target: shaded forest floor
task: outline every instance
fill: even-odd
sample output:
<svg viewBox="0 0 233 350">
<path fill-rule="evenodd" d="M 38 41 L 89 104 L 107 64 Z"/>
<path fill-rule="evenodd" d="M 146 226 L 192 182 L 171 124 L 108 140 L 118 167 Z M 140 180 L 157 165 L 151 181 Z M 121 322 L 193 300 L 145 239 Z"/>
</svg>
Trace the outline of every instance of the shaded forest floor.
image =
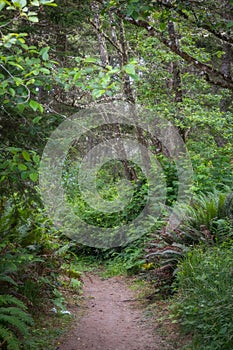
<svg viewBox="0 0 233 350">
<path fill-rule="evenodd" d="M 146 299 L 139 296 L 139 292 L 132 290 L 132 279 L 125 277 L 117 276 L 105 279 L 96 274 L 92 274 L 86 273 L 84 278 L 83 299 L 81 306 L 72 309 L 75 319 L 68 333 L 59 342 L 58 350 L 95 350 L 99 349 L 106 350 L 180 350 L 187 340 L 181 338 L 177 325 L 173 325 L 169 317 L 167 306 L 167 302 L 158 301 L 154 304 L 145 302 Z"/>
</svg>

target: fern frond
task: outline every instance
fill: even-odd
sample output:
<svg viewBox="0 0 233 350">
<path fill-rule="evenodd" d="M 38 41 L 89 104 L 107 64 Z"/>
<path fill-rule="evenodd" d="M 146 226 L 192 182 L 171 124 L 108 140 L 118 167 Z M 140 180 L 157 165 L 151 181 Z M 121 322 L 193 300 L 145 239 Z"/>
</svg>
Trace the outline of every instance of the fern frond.
<svg viewBox="0 0 233 350">
<path fill-rule="evenodd" d="M 8 343 L 7 350 L 20 350 L 20 344 L 16 337 L 15 336 L 11 336 L 13 337 L 9 339 Z"/>
<path fill-rule="evenodd" d="M 12 307 L 11 306 L 7 307 L 0 307 L 0 315 L 3 314 L 15 316 L 17 317 L 24 322 L 30 325 L 34 324 L 33 323 L 33 320 L 29 314 L 16 307 Z"/>
<path fill-rule="evenodd" d="M 15 305 L 21 309 L 26 310 L 27 308 L 25 304 L 20 300 L 17 298 L 13 296 L 8 294 L 3 294 L 5 295 L 0 295 L 0 306 L 3 305 L 11 304 Z"/>
<path fill-rule="evenodd" d="M 0 324 L 6 324 L 14 327 L 15 328 L 24 336 L 28 335 L 28 331 L 27 326 L 24 322 L 17 317 L 15 316 L 3 314 L 0 314 Z"/>
<path fill-rule="evenodd" d="M 12 285 L 17 286 L 17 284 L 10 276 L 4 275 L 0 275 L 0 281 L 5 282 L 7 282 Z"/>
<path fill-rule="evenodd" d="M 19 342 L 16 337 L 13 333 L 12 330 L 9 329 L 0 325 L 0 343 L 2 339 L 2 344 L 3 342 L 7 344 L 7 350 L 18 350 L 20 349 L 19 345 L 20 346 Z M 0 344 L 1 346 L 1 342 Z"/>
<path fill-rule="evenodd" d="M 12 331 L 9 329 L 5 327 L 1 326 L 0 327 L 0 339 L 8 340 L 8 339 L 12 337 Z"/>
</svg>

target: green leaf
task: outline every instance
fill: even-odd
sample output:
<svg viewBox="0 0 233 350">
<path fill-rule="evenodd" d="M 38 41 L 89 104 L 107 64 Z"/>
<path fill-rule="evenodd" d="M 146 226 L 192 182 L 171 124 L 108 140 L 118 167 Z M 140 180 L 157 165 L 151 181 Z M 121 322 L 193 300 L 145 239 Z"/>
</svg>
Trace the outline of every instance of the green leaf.
<svg viewBox="0 0 233 350">
<path fill-rule="evenodd" d="M 34 182 L 36 182 L 38 178 L 38 173 L 34 172 L 29 174 L 29 178 Z"/>
<path fill-rule="evenodd" d="M 0 4 L 0 11 L 5 7 L 6 3 L 1 1 Z"/>
<path fill-rule="evenodd" d="M 39 111 L 41 106 L 42 108 L 41 103 L 40 105 L 37 101 L 33 100 L 30 100 L 29 105 L 33 110 L 33 111 L 37 111 L 39 108 Z"/>
<path fill-rule="evenodd" d="M 24 70 L 24 68 L 20 65 L 17 63 L 13 61 L 8 61 L 8 64 L 16 67 L 22 70 Z"/>
<path fill-rule="evenodd" d="M 230 21 L 227 25 L 228 28 L 231 28 L 233 25 L 233 21 Z M 233 1 L 231 2 L 232 4 L 233 6 Z"/>
<path fill-rule="evenodd" d="M 14 89 L 12 88 L 10 88 L 9 91 L 12 97 L 13 96 L 14 97 L 16 93 Z"/>
<path fill-rule="evenodd" d="M 25 164 L 21 163 L 19 165 L 18 163 L 18 168 L 20 171 L 24 171 L 27 170 L 27 166 Z"/>
<path fill-rule="evenodd" d="M 128 64 L 124 66 L 123 69 L 127 74 L 131 75 L 135 75 L 135 69 L 134 65 L 130 64 Z"/>
<path fill-rule="evenodd" d="M 47 61 L 49 58 L 48 52 L 50 48 L 51 47 L 45 47 L 40 50 L 40 55 L 41 55 L 43 60 Z"/>
<path fill-rule="evenodd" d="M 27 5 L 27 0 L 20 0 L 19 2 L 21 7 L 23 8 L 24 7 Z"/>
<path fill-rule="evenodd" d="M 40 6 L 40 4 L 38 0 L 32 0 L 31 3 L 32 6 L 38 6 L 36 7 Z"/>
<path fill-rule="evenodd" d="M 82 71 L 80 71 L 76 73 L 73 78 L 74 80 L 78 80 L 81 76 L 82 75 Z"/>
<path fill-rule="evenodd" d="M 27 86 L 35 83 L 35 79 L 33 78 L 29 80 L 28 80 L 26 84 Z"/>
<path fill-rule="evenodd" d="M 53 6 L 57 6 L 57 4 L 53 2 L 55 1 L 53 0 L 42 0 L 40 1 L 42 5 Z"/>
<path fill-rule="evenodd" d="M 13 5 L 16 7 L 20 8 L 21 6 L 19 1 L 13 0 L 12 1 Z"/>
<path fill-rule="evenodd" d="M 41 72 L 47 75 L 49 75 L 50 74 L 50 70 L 46 68 L 42 67 L 40 70 Z"/>
<path fill-rule="evenodd" d="M 24 104 L 19 104 L 18 103 L 17 108 L 21 113 L 24 112 L 24 111 L 26 107 L 26 105 Z"/>
<path fill-rule="evenodd" d="M 39 163 L 40 159 L 40 157 L 36 154 L 34 154 L 33 156 L 33 160 L 37 165 Z"/>
<path fill-rule="evenodd" d="M 22 151 L 22 155 L 23 157 L 26 161 L 30 161 L 30 155 L 27 151 L 23 150 L 25 151 Z"/>
<path fill-rule="evenodd" d="M 21 152 L 21 148 L 15 147 L 9 147 L 7 148 L 5 149 L 13 154 L 17 154 L 20 150 Z"/>
<path fill-rule="evenodd" d="M 38 17 L 34 16 L 29 16 L 28 19 L 30 22 L 34 22 L 35 23 L 39 22 L 39 21 Z"/>
<path fill-rule="evenodd" d="M 23 180 L 26 180 L 28 177 L 28 172 L 26 171 L 22 171 L 20 175 Z"/>
<path fill-rule="evenodd" d="M 89 57 L 85 58 L 84 62 L 87 63 L 95 63 L 99 60 L 96 58 L 92 57 Z"/>
<path fill-rule="evenodd" d="M 30 11 L 28 14 L 28 16 L 37 16 L 37 13 L 33 11 Z"/>
<path fill-rule="evenodd" d="M 81 287 L 81 282 L 78 280 L 74 278 L 71 278 L 71 283 L 73 288 Z"/>
<path fill-rule="evenodd" d="M 105 93 L 105 90 L 99 90 L 95 89 L 92 91 L 92 95 L 94 99 L 96 99 L 101 96 Z"/>
<path fill-rule="evenodd" d="M 23 84 L 23 80 L 21 78 L 15 77 L 14 76 L 14 81 L 16 85 L 17 86 L 21 86 Z"/>
<path fill-rule="evenodd" d="M 166 29 L 167 25 L 167 23 L 165 22 L 161 22 L 160 25 L 160 30 L 164 31 Z"/>
<path fill-rule="evenodd" d="M 37 124 L 42 118 L 41 116 L 38 116 L 33 119 L 33 124 Z"/>
</svg>

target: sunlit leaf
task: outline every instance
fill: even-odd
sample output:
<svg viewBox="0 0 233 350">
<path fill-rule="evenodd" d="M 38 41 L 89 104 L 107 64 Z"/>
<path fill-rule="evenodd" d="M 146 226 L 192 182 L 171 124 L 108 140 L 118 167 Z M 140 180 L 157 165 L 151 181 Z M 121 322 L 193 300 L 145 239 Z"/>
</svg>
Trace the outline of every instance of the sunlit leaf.
<svg viewBox="0 0 233 350">
<path fill-rule="evenodd" d="M 30 161 L 30 155 L 27 151 L 23 150 L 22 153 L 23 158 L 27 161 Z"/>
<path fill-rule="evenodd" d="M 18 168 L 20 171 L 24 171 L 27 170 L 27 166 L 24 164 L 20 163 L 19 165 L 18 163 Z"/>
<path fill-rule="evenodd" d="M 38 173 L 34 172 L 29 174 L 29 178 L 34 182 L 36 182 L 38 178 Z"/>
</svg>

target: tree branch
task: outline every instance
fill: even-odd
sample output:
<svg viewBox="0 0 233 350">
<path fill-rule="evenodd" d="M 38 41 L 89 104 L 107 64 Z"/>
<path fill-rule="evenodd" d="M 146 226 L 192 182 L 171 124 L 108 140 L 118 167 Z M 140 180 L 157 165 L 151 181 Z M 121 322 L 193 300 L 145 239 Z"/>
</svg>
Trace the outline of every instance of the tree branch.
<svg viewBox="0 0 233 350">
<path fill-rule="evenodd" d="M 181 49 L 176 43 L 172 41 L 167 39 L 159 32 L 145 20 L 136 20 L 130 17 L 127 17 L 118 12 L 118 16 L 133 24 L 138 27 L 143 28 L 147 30 L 150 36 L 154 36 L 156 38 L 173 52 L 182 58 L 187 62 L 195 66 L 201 73 L 205 77 L 207 81 L 212 83 L 223 88 L 227 88 L 228 89 L 233 90 L 233 81 L 232 77 L 226 76 L 220 71 L 206 64 L 199 61 L 186 52 Z"/>
<path fill-rule="evenodd" d="M 122 51 L 120 47 L 115 43 L 114 42 L 111 38 L 98 28 L 92 20 L 88 20 L 88 21 L 98 32 L 102 34 L 104 38 L 110 42 L 112 46 L 113 45 L 122 55 Z"/>
<path fill-rule="evenodd" d="M 196 21 L 192 20 L 188 14 L 175 6 L 175 5 L 170 2 L 168 2 L 164 3 L 164 2 L 160 0 L 161 1 L 158 0 L 157 3 L 163 7 L 169 9 L 169 10 L 173 10 L 182 17 L 186 20 L 188 20 L 191 24 L 195 24 L 198 28 L 201 28 L 206 30 L 217 38 L 221 40 L 227 42 L 225 43 L 232 44 L 233 46 L 233 37 L 229 36 L 224 33 L 219 32 L 215 27 L 210 25 L 206 23 L 198 23 L 197 19 Z M 196 14 L 194 13 L 193 13 L 194 15 Z"/>
</svg>

